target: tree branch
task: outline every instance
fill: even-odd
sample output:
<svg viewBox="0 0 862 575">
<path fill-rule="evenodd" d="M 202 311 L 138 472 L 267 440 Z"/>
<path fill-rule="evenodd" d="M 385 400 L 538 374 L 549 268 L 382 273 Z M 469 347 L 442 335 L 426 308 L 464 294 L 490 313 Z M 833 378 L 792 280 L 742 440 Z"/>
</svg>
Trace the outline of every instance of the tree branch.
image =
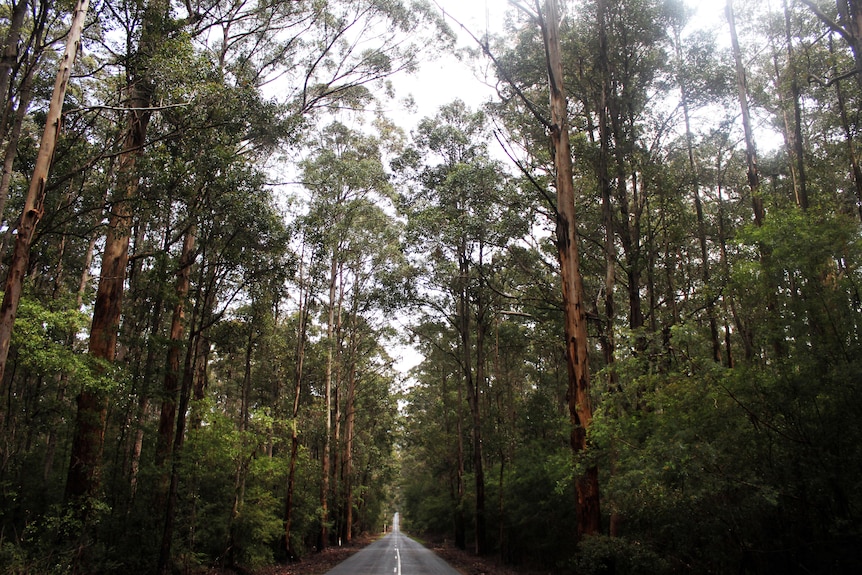
<svg viewBox="0 0 862 575">
<path fill-rule="evenodd" d="M 827 88 L 832 86 L 840 81 L 851 77 L 857 74 L 857 70 L 853 69 L 838 76 L 825 81 L 813 75 L 809 75 L 807 79 L 809 85 L 813 84 L 817 84 L 821 87 Z"/>
<path fill-rule="evenodd" d="M 822 23 L 835 32 L 841 35 L 848 43 L 852 45 L 852 38 L 845 28 L 841 26 L 824 13 L 820 7 L 812 0 L 799 0 L 804 4 L 809 7 Z"/>
<path fill-rule="evenodd" d="M 502 77 L 505 82 L 514 90 L 517 95 L 536 119 L 539 122 L 548 130 L 552 129 L 552 125 L 549 120 L 544 117 L 536 105 L 530 100 L 526 96 L 520 88 L 515 83 L 491 51 L 487 42 L 482 41 L 470 30 L 462 23 L 453 17 L 448 13 L 434 0 L 435 5 L 440 9 L 443 14 L 455 23 L 463 30 L 481 47 L 483 54 L 489 58 L 497 71 Z M 509 0 L 513 5 L 524 10 L 526 10 L 516 2 Z"/>
<path fill-rule="evenodd" d="M 495 130 L 493 132 L 495 137 L 508 157 L 528 179 L 531 183 L 541 194 L 545 198 L 555 217 L 558 215 L 556 203 L 550 195 L 547 189 L 540 185 L 537 181 L 521 162 L 510 153 L 500 136 L 499 131 Z"/>
</svg>

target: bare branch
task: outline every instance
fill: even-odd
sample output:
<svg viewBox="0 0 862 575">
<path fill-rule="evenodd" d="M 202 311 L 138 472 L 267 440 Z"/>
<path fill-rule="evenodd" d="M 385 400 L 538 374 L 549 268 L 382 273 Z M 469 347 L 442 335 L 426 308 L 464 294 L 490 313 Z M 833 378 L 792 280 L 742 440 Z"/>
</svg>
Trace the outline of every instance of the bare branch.
<svg viewBox="0 0 862 575">
<path fill-rule="evenodd" d="M 440 9 L 443 14 L 455 23 L 471 37 L 476 44 L 480 46 L 484 55 L 490 59 L 497 71 L 503 79 L 515 92 L 535 118 L 548 130 L 553 129 L 550 121 L 544 117 L 538 108 L 523 92 L 517 85 L 491 51 L 487 42 L 483 42 L 469 29 L 465 25 L 445 11 L 435 0 L 434 3 Z M 514 1 L 510 0 L 513 5 L 523 10 L 527 10 Z M 532 15 L 528 10 L 527 13 Z"/>
</svg>

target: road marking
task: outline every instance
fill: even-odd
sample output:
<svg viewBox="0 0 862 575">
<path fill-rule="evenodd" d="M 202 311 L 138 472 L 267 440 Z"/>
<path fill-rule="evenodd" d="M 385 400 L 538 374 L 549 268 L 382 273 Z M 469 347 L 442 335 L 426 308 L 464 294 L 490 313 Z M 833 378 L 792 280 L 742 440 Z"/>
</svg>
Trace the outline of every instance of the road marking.
<svg viewBox="0 0 862 575">
<path fill-rule="evenodd" d="M 398 575 L 401 575 L 401 569 L 400 552 L 396 546 L 396 550 L 397 566 L 394 572 Z"/>
</svg>

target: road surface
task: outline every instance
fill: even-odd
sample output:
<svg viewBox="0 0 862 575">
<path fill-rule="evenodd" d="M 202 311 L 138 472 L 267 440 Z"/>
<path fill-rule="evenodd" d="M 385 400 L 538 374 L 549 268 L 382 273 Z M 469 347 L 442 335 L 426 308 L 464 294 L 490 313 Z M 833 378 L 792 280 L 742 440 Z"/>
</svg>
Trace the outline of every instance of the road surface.
<svg viewBox="0 0 862 575">
<path fill-rule="evenodd" d="M 400 532 L 397 513 L 393 521 L 392 532 L 352 556 L 327 573 L 327 575 L 461 575 L 432 552 Z"/>
</svg>

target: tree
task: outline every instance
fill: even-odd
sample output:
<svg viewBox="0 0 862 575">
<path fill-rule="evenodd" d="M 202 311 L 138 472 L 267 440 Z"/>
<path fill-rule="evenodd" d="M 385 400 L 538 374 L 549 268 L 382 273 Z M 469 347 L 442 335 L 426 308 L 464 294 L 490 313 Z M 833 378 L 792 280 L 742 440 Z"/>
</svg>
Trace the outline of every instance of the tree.
<svg viewBox="0 0 862 575">
<path fill-rule="evenodd" d="M 550 136 L 554 159 L 555 185 L 557 191 L 556 214 L 557 227 L 556 236 L 562 283 L 563 303 L 565 314 L 565 332 L 569 378 L 568 401 L 572 427 L 572 447 L 576 454 L 587 451 L 587 433 L 592 422 L 593 413 L 590 389 L 589 352 L 583 282 L 581 277 L 574 189 L 566 94 L 564 86 L 558 25 L 559 13 L 556 0 L 546 0 L 543 12 L 536 6 L 540 19 L 547 60 L 551 110 Z M 578 536 L 595 534 L 601 530 L 601 516 L 599 502 L 598 469 L 590 465 L 584 474 L 577 479 Z"/>
<path fill-rule="evenodd" d="M 458 345 L 454 359 L 460 367 L 458 389 L 466 392 L 472 453 L 472 471 L 475 482 L 475 546 L 478 554 L 486 554 L 489 548 L 487 524 L 484 430 L 487 426 L 486 407 L 482 400 L 488 395 L 491 329 L 495 320 L 494 292 L 489 283 L 494 267 L 494 259 L 504 252 L 508 245 L 525 232 L 527 224 L 517 210 L 523 204 L 501 165 L 491 159 L 483 138 L 487 131 L 485 114 L 468 110 L 462 102 L 457 101 L 441 108 L 436 116 L 421 121 L 414 137 L 414 144 L 392 165 L 411 174 L 422 186 L 412 191 L 406 185 L 402 200 L 403 208 L 409 219 L 408 229 L 412 255 L 420 277 L 427 278 L 416 303 L 430 317 L 425 321 L 444 322 Z M 456 542 L 462 545 L 460 520 L 456 520 Z M 459 470 L 456 493 L 460 501 L 462 475 Z"/>
<path fill-rule="evenodd" d="M 37 226 L 43 215 L 47 181 L 54 152 L 61 128 L 61 115 L 63 103 L 72 68 L 80 47 L 80 39 L 89 5 L 88 0 L 80 0 L 75 6 L 71 27 L 67 38 L 65 52 L 58 71 L 34 170 L 24 204 L 22 215 L 19 221 L 14 253 L 8 270 L 3 302 L 0 306 L 0 382 L 4 379 L 5 369 L 11 341 L 11 335 L 29 261 L 31 243 Z M 12 29 L 7 42 L 15 43 L 15 38 Z M 15 15 L 17 26 L 21 25 L 16 11 Z"/>
<path fill-rule="evenodd" d="M 313 156 L 302 164 L 304 185 L 312 192 L 309 219 L 309 224 L 318 228 L 314 233 L 321 260 L 328 263 L 326 290 L 326 365 L 324 379 L 324 411 L 325 415 L 324 442 L 321 457 L 321 525 L 319 548 L 329 545 L 329 511 L 333 450 L 333 407 L 335 411 L 335 427 L 340 426 L 340 406 L 338 398 L 345 376 L 352 372 L 342 364 L 343 350 L 340 343 L 344 327 L 344 304 L 346 291 L 345 272 L 352 251 L 356 250 L 354 228 L 362 229 L 362 222 L 369 222 L 369 213 L 379 210 L 376 204 L 386 199 L 390 192 L 390 187 L 382 166 L 378 141 L 354 132 L 343 124 L 335 123 L 325 129 L 320 140 L 315 147 Z M 349 414 L 353 406 L 347 405 Z"/>
</svg>

